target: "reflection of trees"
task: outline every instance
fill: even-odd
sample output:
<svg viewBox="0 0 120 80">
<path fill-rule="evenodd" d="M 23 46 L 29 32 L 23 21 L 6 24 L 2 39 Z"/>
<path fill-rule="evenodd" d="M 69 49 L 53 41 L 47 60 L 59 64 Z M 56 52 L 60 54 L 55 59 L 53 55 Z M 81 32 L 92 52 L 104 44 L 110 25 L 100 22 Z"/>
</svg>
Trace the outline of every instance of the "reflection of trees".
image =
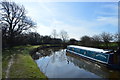
<svg viewBox="0 0 120 80">
<path fill-rule="evenodd" d="M 51 56 L 52 63 L 56 63 L 54 62 L 57 61 L 58 58 L 59 62 L 61 62 L 65 60 L 66 58 L 65 54 L 65 50 L 63 49 L 58 50 L 60 51 L 54 51 L 53 49 L 52 58 Z"/>
<path fill-rule="evenodd" d="M 60 48 L 51 48 L 49 50 L 50 51 L 50 55 L 49 56 L 50 56 L 50 58 L 49 61 L 46 63 L 46 66 L 44 67 L 44 73 L 46 73 L 48 65 L 49 66 L 50 61 L 51 63 L 55 63 L 57 61 L 58 58 L 59 62 L 63 61 L 64 58 L 63 57 L 65 56 L 65 52 L 64 49 L 60 49 Z M 41 51 L 44 52 L 44 50 Z M 49 54 L 49 53 L 48 54 Z"/>
<path fill-rule="evenodd" d="M 68 58 L 66 58 L 66 53 L 64 52 L 66 52 L 64 48 L 62 51 L 61 49 L 61 52 L 59 56 L 59 58 L 60 62 L 64 61 Z"/>
<path fill-rule="evenodd" d="M 57 62 L 55 61 L 59 62 L 65 61 L 66 57 L 65 53 L 65 49 L 61 49 L 53 48 L 52 47 L 51 52 L 52 53 L 49 60 L 44 68 L 45 71 L 43 72 L 46 73 L 47 69 L 47 68 L 49 65 L 49 63 L 52 63 L 53 64 Z M 59 50 L 59 51 L 58 52 L 58 50 Z M 60 61 L 58 61 L 58 60 L 59 60 Z"/>
<path fill-rule="evenodd" d="M 74 63 L 74 65 L 78 66 L 78 67 L 83 68 L 85 70 L 96 74 L 103 77 L 103 76 L 108 76 L 108 72 L 110 72 L 106 69 L 104 67 L 102 67 L 94 63 L 92 63 L 88 61 L 86 61 L 82 59 L 79 60 L 72 56 L 72 54 L 69 53 L 67 53 L 68 56 L 67 58 L 70 62 Z M 72 57 L 71 56 L 72 56 Z"/>
<path fill-rule="evenodd" d="M 40 50 L 37 52 L 32 54 L 32 58 L 35 60 L 39 59 L 41 57 L 50 56 L 51 54 L 51 50 L 49 49 L 45 49 L 47 50 Z"/>
<path fill-rule="evenodd" d="M 57 47 L 53 48 L 48 48 L 37 50 L 39 51 L 35 53 L 37 54 L 32 54 L 32 58 L 35 60 L 39 59 L 41 57 L 51 56 L 49 60 L 46 64 L 47 64 L 45 67 L 45 73 L 46 71 L 46 70 L 50 62 L 55 63 L 56 59 L 60 58 L 58 59 L 61 61 L 63 61 L 64 58 L 63 58 L 65 54 L 64 49 L 61 48 L 63 47 Z"/>
<path fill-rule="evenodd" d="M 52 55 L 51 59 L 52 57 L 51 62 L 54 63 L 55 61 L 55 55 L 56 57 L 55 52 L 55 48 L 53 48 L 52 51 Z"/>
<path fill-rule="evenodd" d="M 34 60 L 36 60 L 40 58 L 41 57 L 49 56 L 54 54 L 55 52 L 60 50 L 62 48 L 47 48 L 43 49 L 38 50 L 38 52 L 36 52 L 36 53 L 31 55 Z"/>
<path fill-rule="evenodd" d="M 37 51 L 43 56 L 50 56 L 52 51 L 50 48 L 46 48 L 48 49 L 44 49 Z"/>
</svg>

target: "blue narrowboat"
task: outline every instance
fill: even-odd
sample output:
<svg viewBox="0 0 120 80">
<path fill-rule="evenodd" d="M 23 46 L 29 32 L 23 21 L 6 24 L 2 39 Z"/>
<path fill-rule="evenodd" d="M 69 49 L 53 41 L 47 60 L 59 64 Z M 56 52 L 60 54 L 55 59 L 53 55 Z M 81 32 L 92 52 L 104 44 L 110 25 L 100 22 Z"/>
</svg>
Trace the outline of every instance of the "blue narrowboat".
<svg viewBox="0 0 120 80">
<path fill-rule="evenodd" d="M 93 48 L 80 46 L 70 45 L 68 46 L 67 47 L 66 51 L 72 53 L 76 54 L 82 57 L 90 59 L 94 61 L 95 61 L 105 64 L 109 65 L 114 64 L 114 52 L 107 51 L 102 49 Z"/>
</svg>

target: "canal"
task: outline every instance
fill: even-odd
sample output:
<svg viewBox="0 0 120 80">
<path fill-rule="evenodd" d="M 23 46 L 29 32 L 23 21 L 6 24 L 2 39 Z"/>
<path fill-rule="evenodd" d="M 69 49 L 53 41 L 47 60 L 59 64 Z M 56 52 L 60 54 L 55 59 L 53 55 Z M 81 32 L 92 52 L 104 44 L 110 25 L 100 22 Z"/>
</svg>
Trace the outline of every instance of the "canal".
<svg viewBox="0 0 120 80">
<path fill-rule="evenodd" d="M 81 58 L 70 53 L 68 53 L 67 54 L 66 49 L 54 48 L 46 48 L 48 49 L 40 50 L 37 52 L 36 51 L 35 58 L 34 56 L 35 61 L 42 72 L 49 78 L 120 78 L 120 72 L 116 70 L 112 70 L 105 67 L 89 61 L 87 61 L 83 59 L 81 59 Z"/>
</svg>

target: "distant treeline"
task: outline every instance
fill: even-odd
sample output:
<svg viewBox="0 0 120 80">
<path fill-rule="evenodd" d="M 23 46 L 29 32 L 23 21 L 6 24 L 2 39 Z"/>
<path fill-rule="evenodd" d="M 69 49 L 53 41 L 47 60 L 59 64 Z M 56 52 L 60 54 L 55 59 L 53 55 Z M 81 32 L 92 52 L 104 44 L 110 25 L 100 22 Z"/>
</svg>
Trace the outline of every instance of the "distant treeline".
<svg viewBox="0 0 120 80">
<path fill-rule="evenodd" d="M 21 34 L 17 36 L 13 39 L 12 38 L 13 41 L 12 46 L 25 45 L 29 45 L 27 44 L 32 45 L 37 45 L 50 44 L 58 44 L 59 45 L 63 43 L 61 39 L 57 38 L 52 38 L 49 36 L 43 36 L 35 32 L 28 32 L 30 33 L 22 34 Z M 8 47 L 12 44 L 10 43 L 9 42 L 9 38 L 8 40 L 9 36 L 8 38 L 3 36 L 3 41 L 2 39 L 3 43 L 2 41 L 3 45 L 3 49 L 4 47 Z"/>
<path fill-rule="evenodd" d="M 69 43 L 71 44 L 71 43 L 75 45 L 77 45 L 89 47 L 99 48 L 106 49 L 117 49 L 120 45 L 119 38 L 119 34 L 115 33 L 117 34 L 106 33 L 108 32 L 102 32 L 101 34 L 95 35 L 91 37 L 92 36 L 88 36 L 86 35 L 81 37 L 79 41 L 78 41 L 74 39 L 70 39 Z"/>
<path fill-rule="evenodd" d="M 30 44 L 28 45 L 52 45 L 61 46 L 66 45 L 64 46 L 69 45 L 77 45 L 91 47 L 99 48 L 112 49 L 117 49 L 118 45 L 118 41 L 113 37 L 115 36 L 110 36 L 110 33 L 108 37 L 108 34 L 104 32 L 104 33 L 101 34 L 103 35 L 96 35 L 92 37 L 88 36 L 83 36 L 79 39 L 81 40 L 77 40 L 73 38 L 70 39 L 65 42 L 60 38 L 53 38 L 50 36 L 43 36 L 36 32 L 28 32 L 30 33 L 26 33 L 18 35 L 12 39 L 13 41 L 12 46 L 26 45 Z M 3 41 L 2 39 L 3 43 L 2 41 L 3 45 L 3 48 L 8 47 L 12 44 L 8 42 L 10 41 L 9 40 L 8 38 L 10 37 L 5 37 L 3 34 Z M 107 37 L 106 39 L 102 38 L 104 37 L 103 34 L 107 36 Z M 109 39 L 107 38 L 110 37 Z M 113 40 L 114 39 L 116 40 Z"/>
</svg>

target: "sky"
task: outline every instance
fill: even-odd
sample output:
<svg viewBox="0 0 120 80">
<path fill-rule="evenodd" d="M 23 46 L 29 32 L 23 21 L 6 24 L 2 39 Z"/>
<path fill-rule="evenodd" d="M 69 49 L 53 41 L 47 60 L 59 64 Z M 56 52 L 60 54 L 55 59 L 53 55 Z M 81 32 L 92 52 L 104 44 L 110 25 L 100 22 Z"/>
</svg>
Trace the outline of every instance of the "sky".
<svg viewBox="0 0 120 80">
<path fill-rule="evenodd" d="M 78 40 L 83 36 L 86 35 L 91 36 L 101 34 L 102 32 L 117 33 L 118 31 L 118 2 L 112 2 L 114 0 L 111 0 L 111 2 L 76 2 L 37 2 L 31 1 L 33 2 L 28 1 L 24 2 L 16 2 L 19 4 L 24 6 L 27 11 L 27 16 L 29 16 L 33 21 L 37 23 L 37 26 L 35 30 L 37 32 L 41 34 L 39 35 L 51 35 L 52 32 L 55 28 L 58 34 L 59 34 L 61 30 L 63 30 L 67 32 L 69 36 L 69 38 L 74 38 Z"/>
</svg>

